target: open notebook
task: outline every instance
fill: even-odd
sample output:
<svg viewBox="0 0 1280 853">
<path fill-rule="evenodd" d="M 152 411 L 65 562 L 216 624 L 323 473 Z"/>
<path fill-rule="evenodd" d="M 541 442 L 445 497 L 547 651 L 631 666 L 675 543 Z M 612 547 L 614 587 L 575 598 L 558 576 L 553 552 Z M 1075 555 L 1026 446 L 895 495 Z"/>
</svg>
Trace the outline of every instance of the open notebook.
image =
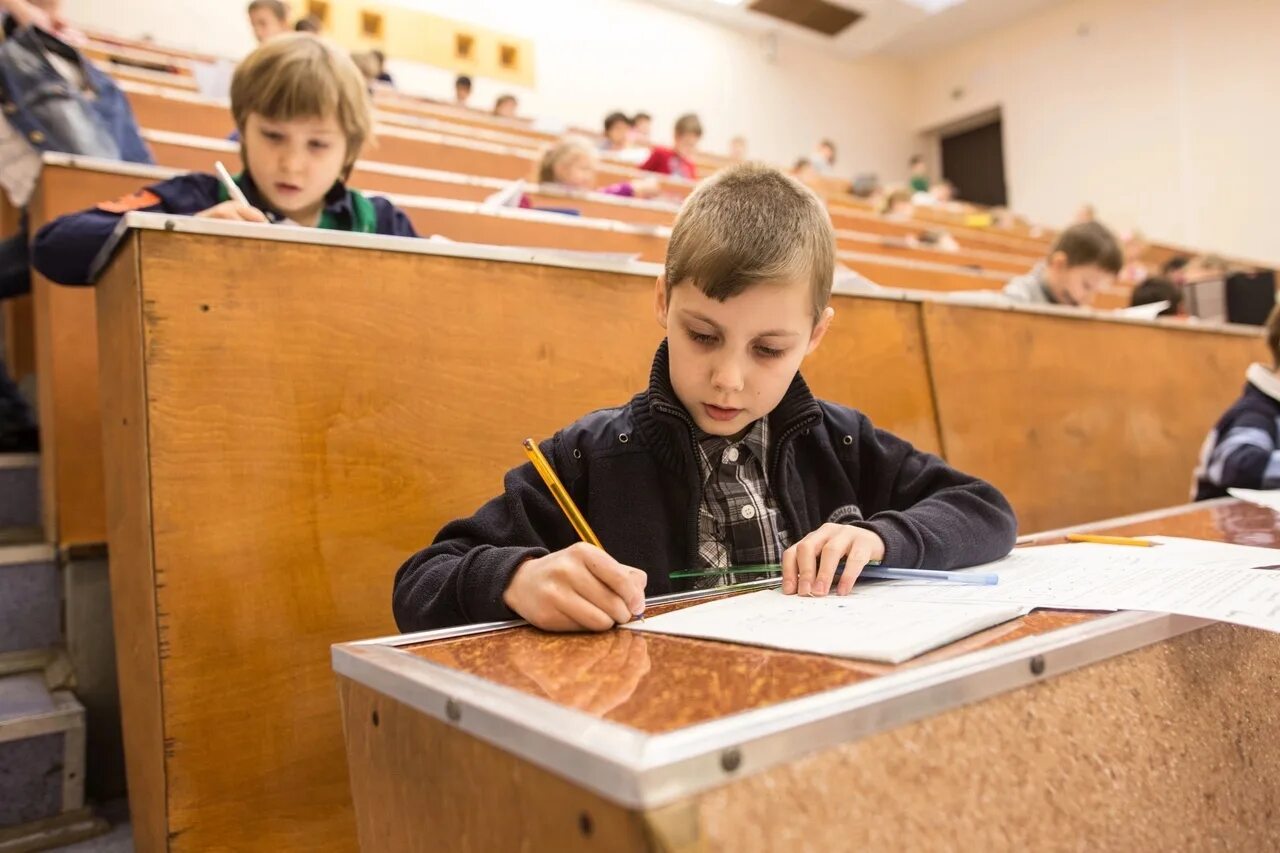
<svg viewBox="0 0 1280 853">
<path fill-rule="evenodd" d="M 632 629 L 896 664 L 976 632 L 1025 614 L 1030 608 L 1018 604 L 889 600 L 860 595 L 815 597 L 785 596 L 777 588 L 713 601 L 627 624 Z"/>
</svg>

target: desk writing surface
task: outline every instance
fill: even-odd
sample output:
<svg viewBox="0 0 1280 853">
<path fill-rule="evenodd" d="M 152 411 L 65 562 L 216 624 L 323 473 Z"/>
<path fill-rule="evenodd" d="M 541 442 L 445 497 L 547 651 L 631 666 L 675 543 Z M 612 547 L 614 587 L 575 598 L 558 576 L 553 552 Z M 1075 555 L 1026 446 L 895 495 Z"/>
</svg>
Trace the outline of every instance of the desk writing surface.
<svg viewBox="0 0 1280 853">
<path fill-rule="evenodd" d="M 496 632 L 435 641 L 403 648 L 417 657 L 648 733 L 658 734 L 854 684 L 880 676 L 1094 620 L 1107 614 L 1039 609 L 1019 619 L 989 629 L 898 666 L 781 651 L 681 637 L 615 631 L 602 634 L 548 634 L 526 626 Z M 1268 547 L 1280 546 L 1280 516 L 1260 507 L 1235 502 L 1202 508 L 1190 507 L 1163 517 L 1101 530 L 1119 535 L 1173 535 Z M 652 608 L 649 615 L 699 603 L 703 599 Z"/>
<path fill-rule="evenodd" d="M 1027 616 L 984 631 L 896 667 L 874 663 L 688 638 L 617 630 L 600 634 L 550 634 L 525 626 L 494 633 L 424 644 L 406 650 L 417 656 L 653 735 L 866 681 L 884 673 L 943 660 L 977 648 L 987 648 L 1093 619 L 1099 614 L 1058 611 L 1035 611 Z M 679 604 L 686 607 L 707 600 L 703 599 Z M 669 608 L 654 608 L 652 616 Z"/>
</svg>

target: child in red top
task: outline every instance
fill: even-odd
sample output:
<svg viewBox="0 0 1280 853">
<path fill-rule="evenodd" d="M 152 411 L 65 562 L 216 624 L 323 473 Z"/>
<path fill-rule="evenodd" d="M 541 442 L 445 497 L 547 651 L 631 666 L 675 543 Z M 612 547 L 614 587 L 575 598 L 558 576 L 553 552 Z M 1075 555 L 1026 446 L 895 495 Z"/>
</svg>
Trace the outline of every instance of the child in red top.
<svg viewBox="0 0 1280 853">
<path fill-rule="evenodd" d="M 700 121 L 696 114 L 687 114 L 680 117 L 675 125 L 674 146 L 670 148 L 654 146 L 649 157 L 640 167 L 644 170 L 696 180 L 696 167 L 692 158 L 696 152 L 703 131 Z"/>
</svg>

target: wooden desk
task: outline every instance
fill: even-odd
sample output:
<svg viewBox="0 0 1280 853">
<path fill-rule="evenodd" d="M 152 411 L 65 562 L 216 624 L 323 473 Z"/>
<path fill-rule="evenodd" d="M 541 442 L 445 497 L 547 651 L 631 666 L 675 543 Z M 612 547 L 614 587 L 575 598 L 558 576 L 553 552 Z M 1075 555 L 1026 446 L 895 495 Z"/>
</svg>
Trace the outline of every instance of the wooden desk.
<svg viewBox="0 0 1280 853">
<path fill-rule="evenodd" d="M 1161 614 L 1040 611 L 896 667 L 651 634 L 550 635 L 507 622 L 341 645 L 333 648 L 361 847 L 367 851 L 534 849 L 562 850 L 1273 849 L 1280 844 L 1280 740 L 1274 736 L 1280 721 L 1280 637 L 1264 632 Z M 1118 533 L 1160 533 L 1280 546 L 1280 521 L 1268 510 L 1221 501 L 1091 527 Z"/>
<path fill-rule="evenodd" d="M 391 632 L 390 587 L 395 568 L 450 518 L 469 513 L 500 488 L 502 471 L 520 462 L 520 438 L 547 435 L 590 410 L 623 402 L 644 386 L 661 331 L 651 315 L 656 264 L 594 266 L 551 254 L 341 233 L 261 227 L 133 213 L 128 234 L 96 290 L 109 551 L 130 799 L 139 849 L 352 849 L 355 834 L 327 649 L 331 643 Z M 817 394 L 858 402 L 882 425 L 930 450 L 939 450 L 917 302 L 840 296 L 837 323 L 805 372 Z"/>
</svg>

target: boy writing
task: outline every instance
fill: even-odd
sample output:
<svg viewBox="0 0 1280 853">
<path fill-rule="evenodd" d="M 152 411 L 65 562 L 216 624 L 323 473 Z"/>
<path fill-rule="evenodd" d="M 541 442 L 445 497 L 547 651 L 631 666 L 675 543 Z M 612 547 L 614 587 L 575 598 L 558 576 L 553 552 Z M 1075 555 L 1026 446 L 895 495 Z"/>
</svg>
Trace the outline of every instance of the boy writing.
<svg viewBox="0 0 1280 853">
<path fill-rule="evenodd" d="M 1206 437 L 1195 474 L 1194 499 L 1198 501 L 1227 496 L 1229 488 L 1280 489 L 1280 375 L 1280 306 L 1270 312 L 1265 326 L 1266 342 L 1271 355 L 1271 367 L 1256 362 L 1246 370 L 1246 384 L 1240 398 L 1226 411 Z"/>
<path fill-rule="evenodd" d="M 652 147 L 649 158 L 639 167 L 644 170 L 696 180 L 696 166 L 692 159 L 696 151 L 703 132 L 699 118 L 694 114 L 685 114 L 677 120 L 674 130 L 674 145 L 671 149 L 659 146 Z"/>
<path fill-rule="evenodd" d="M 64 284 L 87 283 L 92 261 L 111 235 L 121 215 L 133 209 L 260 223 L 288 221 L 301 226 L 416 237 L 407 216 L 384 198 L 369 198 L 344 184 L 372 128 L 364 79 L 346 52 L 309 34 L 287 34 L 273 39 L 249 55 L 235 70 L 231 91 L 232 110 L 241 140 L 244 171 L 236 180 L 251 206 L 236 203 L 215 175 L 193 172 L 146 188 L 126 198 L 54 220 L 38 231 L 33 246 L 33 265 L 53 281 Z"/>
<path fill-rule="evenodd" d="M 542 449 L 606 550 L 581 543 L 531 464 L 507 473 L 504 492 L 470 517 L 447 524 L 429 547 L 410 558 L 397 573 L 392 604 L 398 626 L 407 631 L 519 616 L 547 630 L 605 630 L 643 610 L 645 596 L 672 591 L 670 572 L 782 563 L 783 593 L 820 596 L 830 592 L 839 560 L 848 561 L 836 590 L 845 595 L 867 562 L 938 569 L 982 563 L 1005 555 L 1014 543 L 1014 515 L 998 490 L 875 428 L 862 413 L 814 398 L 798 371 L 803 360 L 819 346 L 835 313 L 829 305 L 834 263 L 834 232 L 821 200 L 801 184 L 764 165 L 744 164 L 720 171 L 690 195 L 673 229 L 663 274 L 655 284 L 655 315 L 668 334 L 653 361 L 649 387 L 624 406 L 591 413 L 542 444 Z"/>
<path fill-rule="evenodd" d="M 1032 304 L 1053 304 L 1087 307 L 1093 303 L 1098 293 L 1114 284 L 1123 262 L 1120 246 L 1109 230 L 1097 222 L 1088 222 L 1071 226 L 1060 234 L 1045 261 L 1039 263 L 1028 273 L 1011 280 L 1003 290 L 1004 295 L 1013 301 Z"/>
</svg>

